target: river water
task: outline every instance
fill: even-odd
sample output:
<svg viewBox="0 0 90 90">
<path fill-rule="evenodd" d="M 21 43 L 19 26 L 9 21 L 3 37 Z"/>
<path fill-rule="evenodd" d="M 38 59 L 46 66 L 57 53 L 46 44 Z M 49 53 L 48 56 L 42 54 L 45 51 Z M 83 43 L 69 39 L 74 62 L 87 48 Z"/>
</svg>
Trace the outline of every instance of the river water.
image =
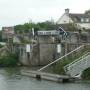
<svg viewBox="0 0 90 90">
<path fill-rule="evenodd" d="M 42 81 L 44 80 L 39 81 L 33 78 L 28 77 L 24 76 L 23 77 L 20 73 L 20 68 L 1 68 L 0 71 L 0 90 L 90 90 L 90 82 L 75 83 L 58 83 L 47 81 Z"/>
</svg>

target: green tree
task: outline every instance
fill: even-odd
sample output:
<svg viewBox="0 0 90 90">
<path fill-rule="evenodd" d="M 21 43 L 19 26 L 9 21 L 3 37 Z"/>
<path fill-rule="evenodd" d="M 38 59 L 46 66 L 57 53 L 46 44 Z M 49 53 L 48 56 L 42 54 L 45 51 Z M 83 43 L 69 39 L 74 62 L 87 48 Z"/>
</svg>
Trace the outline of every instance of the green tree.
<svg viewBox="0 0 90 90">
<path fill-rule="evenodd" d="M 38 25 L 40 30 L 54 30 L 55 29 L 55 25 L 54 22 L 50 21 L 44 21 L 46 22 L 41 22 L 36 24 Z"/>
<path fill-rule="evenodd" d="M 27 33 L 31 30 L 32 30 L 33 27 L 35 31 L 36 30 L 52 30 L 56 29 L 55 26 L 54 22 L 52 20 L 50 21 L 40 22 L 36 23 L 32 22 L 21 24 L 23 25 L 18 25 L 14 26 L 15 32 L 18 33 L 24 33 L 22 32 Z"/>
<path fill-rule="evenodd" d="M 0 57 L 0 67 L 12 67 L 17 66 L 17 65 L 19 61 L 18 60 L 18 56 L 19 55 L 15 54 L 8 53 L 8 54 Z"/>
</svg>

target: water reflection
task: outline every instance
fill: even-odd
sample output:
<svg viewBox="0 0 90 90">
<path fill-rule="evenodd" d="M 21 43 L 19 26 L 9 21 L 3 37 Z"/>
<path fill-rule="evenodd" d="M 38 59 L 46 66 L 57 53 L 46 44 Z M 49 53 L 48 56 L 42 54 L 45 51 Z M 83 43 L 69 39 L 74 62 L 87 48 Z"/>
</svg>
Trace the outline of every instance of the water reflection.
<svg viewBox="0 0 90 90">
<path fill-rule="evenodd" d="M 1 68 L 0 71 L 0 90 L 90 90 L 90 83 L 66 83 L 68 84 L 57 83 L 46 81 L 40 80 L 42 81 L 36 81 L 38 80 L 28 77 L 22 76 L 20 73 L 21 68 Z"/>
</svg>

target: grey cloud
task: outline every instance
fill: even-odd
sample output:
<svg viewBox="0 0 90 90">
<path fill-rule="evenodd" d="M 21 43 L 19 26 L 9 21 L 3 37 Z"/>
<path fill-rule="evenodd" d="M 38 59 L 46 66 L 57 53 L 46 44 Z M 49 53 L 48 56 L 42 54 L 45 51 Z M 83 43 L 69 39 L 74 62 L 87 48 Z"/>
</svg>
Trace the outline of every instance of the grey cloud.
<svg viewBox="0 0 90 90">
<path fill-rule="evenodd" d="M 0 26 L 9 25 L 13 25 L 26 22 L 30 20 L 28 19 L 31 19 L 36 22 L 41 21 L 43 21 L 51 18 L 51 17 L 55 19 L 56 21 L 63 13 L 65 8 L 70 8 L 71 10 L 71 12 L 82 12 L 87 9 L 89 9 L 89 4 L 90 0 L 0 0 Z"/>
</svg>

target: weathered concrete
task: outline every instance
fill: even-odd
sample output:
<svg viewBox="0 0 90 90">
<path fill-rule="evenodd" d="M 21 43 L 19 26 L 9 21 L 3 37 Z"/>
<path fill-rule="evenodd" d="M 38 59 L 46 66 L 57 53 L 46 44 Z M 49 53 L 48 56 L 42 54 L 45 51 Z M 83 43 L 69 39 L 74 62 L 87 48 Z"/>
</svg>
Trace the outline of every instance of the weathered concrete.
<svg viewBox="0 0 90 90">
<path fill-rule="evenodd" d="M 40 55 L 40 65 L 45 65 L 55 60 L 54 55 L 55 53 L 56 55 L 56 44 L 41 44 L 39 45 Z"/>
<path fill-rule="evenodd" d="M 20 63 L 23 65 L 34 66 L 42 65 L 46 65 L 51 62 L 55 60 L 61 56 L 62 56 L 71 51 L 80 45 L 74 44 L 67 44 L 66 46 L 66 43 L 63 43 L 61 44 L 62 48 L 61 52 L 62 50 L 61 54 L 58 54 L 56 50 L 57 50 L 57 43 L 53 43 L 49 44 L 51 43 L 45 43 L 47 44 L 43 43 L 41 44 L 30 44 L 31 46 L 31 52 L 29 53 L 26 52 L 26 44 L 14 44 L 9 46 L 9 50 L 13 53 L 17 53 L 19 56 Z"/>
<path fill-rule="evenodd" d="M 71 33 L 66 39 L 62 40 L 61 36 L 55 35 L 38 35 L 34 37 L 34 36 L 30 39 L 36 42 L 32 43 L 30 43 L 31 47 L 31 51 L 30 53 L 26 53 L 26 44 L 19 44 L 13 45 L 13 44 L 9 46 L 9 50 L 10 48 L 11 52 L 16 53 L 18 53 L 20 60 L 20 62 L 24 65 L 34 66 L 43 65 L 47 65 L 47 64 L 68 53 L 81 45 L 83 44 L 79 41 L 81 41 L 81 37 L 79 37 L 79 33 Z M 61 44 L 61 53 L 57 53 L 57 44 Z M 30 37 L 26 38 L 29 39 L 29 38 Z"/>
<path fill-rule="evenodd" d="M 66 75 L 60 75 L 47 73 L 35 71 L 21 71 L 21 74 L 27 76 L 35 78 L 39 80 L 47 80 L 57 82 L 64 82 L 62 83 L 67 82 L 73 82 L 77 79 L 79 78 L 71 77 L 70 77 Z"/>
</svg>

